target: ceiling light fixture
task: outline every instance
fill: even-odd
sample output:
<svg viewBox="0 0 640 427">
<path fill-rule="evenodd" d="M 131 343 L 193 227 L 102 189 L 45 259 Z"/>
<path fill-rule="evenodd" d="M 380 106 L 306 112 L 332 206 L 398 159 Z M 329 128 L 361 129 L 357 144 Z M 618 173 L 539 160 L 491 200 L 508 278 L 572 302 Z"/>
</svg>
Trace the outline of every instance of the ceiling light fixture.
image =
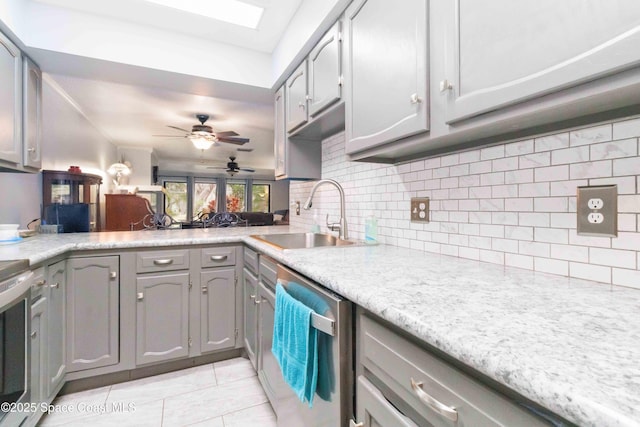
<svg viewBox="0 0 640 427">
<path fill-rule="evenodd" d="M 145 0 L 148 2 L 211 18 L 237 25 L 253 29 L 257 29 L 259 23 L 264 12 L 264 8 L 236 0 Z"/>
<path fill-rule="evenodd" d="M 116 185 L 120 185 L 120 181 L 122 176 L 126 176 L 130 175 L 132 171 L 131 168 L 131 164 L 123 159 L 119 162 L 113 164 L 108 168 L 107 173 L 115 177 L 114 181 Z"/>
<path fill-rule="evenodd" d="M 195 147 L 200 150 L 206 150 L 210 148 L 215 142 L 210 138 L 211 135 L 205 132 L 194 132 L 189 138 Z"/>
</svg>

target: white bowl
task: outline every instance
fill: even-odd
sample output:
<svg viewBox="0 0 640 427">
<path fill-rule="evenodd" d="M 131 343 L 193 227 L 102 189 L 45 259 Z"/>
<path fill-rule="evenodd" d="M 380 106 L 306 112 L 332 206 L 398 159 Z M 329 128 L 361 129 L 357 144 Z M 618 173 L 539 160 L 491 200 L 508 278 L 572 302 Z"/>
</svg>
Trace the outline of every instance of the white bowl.
<svg viewBox="0 0 640 427">
<path fill-rule="evenodd" d="M 0 241 L 5 240 L 10 240 L 15 239 L 19 237 L 19 231 L 18 233 L 19 224 L 0 224 Z"/>
</svg>

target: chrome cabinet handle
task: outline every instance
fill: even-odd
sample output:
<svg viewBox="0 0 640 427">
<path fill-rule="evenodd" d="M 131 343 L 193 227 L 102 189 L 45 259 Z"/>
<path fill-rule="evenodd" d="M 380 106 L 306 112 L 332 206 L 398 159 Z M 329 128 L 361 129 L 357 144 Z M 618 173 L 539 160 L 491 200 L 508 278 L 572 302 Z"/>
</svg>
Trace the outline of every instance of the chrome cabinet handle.
<svg viewBox="0 0 640 427">
<path fill-rule="evenodd" d="M 440 80 L 439 86 L 440 92 L 445 92 L 445 91 L 453 89 L 453 84 L 449 81 L 446 79 L 441 81 Z"/>
<path fill-rule="evenodd" d="M 349 427 L 364 427 L 364 422 L 357 423 L 352 419 L 351 418 L 349 425 Z"/>
<path fill-rule="evenodd" d="M 418 104 L 422 102 L 422 98 L 419 97 L 417 93 L 413 93 L 410 98 L 410 102 L 413 104 Z"/>
<path fill-rule="evenodd" d="M 43 280 L 40 280 L 36 282 L 35 283 L 36 286 L 40 287 L 46 285 L 46 280 L 42 279 Z"/>
<path fill-rule="evenodd" d="M 301 102 L 298 103 L 299 108 L 303 109 L 303 111 L 306 107 L 305 103 Z"/>
<path fill-rule="evenodd" d="M 257 305 L 261 303 L 261 301 L 256 298 L 255 300 L 254 298 L 254 304 Z"/>
<path fill-rule="evenodd" d="M 173 259 L 155 259 L 157 260 L 153 260 L 154 265 L 161 266 L 171 265 L 173 263 Z"/>
<path fill-rule="evenodd" d="M 201 289 L 203 294 L 207 294 L 208 293 L 208 289 L 207 286 L 202 286 Z"/>
<path fill-rule="evenodd" d="M 431 409 L 450 420 L 457 423 L 458 417 L 458 413 L 454 408 L 447 406 L 437 400 L 428 394 L 422 389 L 424 383 L 420 382 L 416 382 L 412 377 L 411 380 L 411 386 L 413 390 L 420 400 L 427 404 Z"/>
<path fill-rule="evenodd" d="M 109 278 L 112 279 L 116 279 L 117 277 L 117 273 L 116 271 L 112 271 L 111 273 L 110 271 Z"/>
<path fill-rule="evenodd" d="M 27 149 L 28 153 L 33 154 L 36 152 L 36 148 L 32 147 L 31 147 Z"/>
<path fill-rule="evenodd" d="M 61 283 L 57 282 L 54 284 L 50 285 L 50 288 L 57 289 L 59 288 L 60 284 Z"/>
<path fill-rule="evenodd" d="M 35 339 L 37 335 L 37 331 L 33 331 L 30 335 L 31 338 Z"/>
<path fill-rule="evenodd" d="M 256 296 L 257 295 L 251 295 L 249 297 L 251 300 L 255 300 Z"/>
<path fill-rule="evenodd" d="M 138 292 L 137 295 L 137 300 L 139 301 L 143 301 L 144 297 L 144 296 L 143 292 Z"/>
<path fill-rule="evenodd" d="M 210 259 L 213 261 L 224 261 L 228 259 L 228 256 L 226 255 L 211 255 Z"/>
</svg>

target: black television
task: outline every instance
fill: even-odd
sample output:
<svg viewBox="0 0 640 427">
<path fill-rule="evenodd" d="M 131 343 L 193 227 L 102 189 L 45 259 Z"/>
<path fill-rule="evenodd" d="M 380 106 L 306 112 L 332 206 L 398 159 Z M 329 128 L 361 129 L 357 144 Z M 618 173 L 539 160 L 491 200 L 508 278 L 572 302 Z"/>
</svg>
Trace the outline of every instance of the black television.
<svg viewBox="0 0 640 427">
<path fill-rule="evenodd" d="M 77 232 L 90 232 L 89 205 L 85 203 L 69 204 L 63 204 L 55 203 L 47 206 L 45 213 L 45 220 L 47 224 L 53 224 L 62 225 L 62 232 L 66 233 Z"/>
</svg>

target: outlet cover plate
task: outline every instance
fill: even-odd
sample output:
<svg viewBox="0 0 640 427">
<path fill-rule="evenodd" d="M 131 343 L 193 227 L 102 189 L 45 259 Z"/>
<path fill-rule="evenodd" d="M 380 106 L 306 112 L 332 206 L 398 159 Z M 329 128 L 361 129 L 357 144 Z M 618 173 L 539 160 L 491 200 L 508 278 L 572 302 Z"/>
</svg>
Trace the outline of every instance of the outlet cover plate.
<svg viewBox="0 0 640 427">
<path fill-rule="evenodd" d="M 604 185 L 602 186 L 589 186 L 577 188 L 577 234 L 581 235 L 598 236 L 617 237 L 618 230 L 617 221 L 618 212 L 617 203 L 617 185 Z M 590 213 L 592 219 L 598 219 L 589 221 Z"/>
<path fill-rule="evenodd" d="M 411 198 L 411 222 L 429 222 L 429 198 Z"/>
</svg>

